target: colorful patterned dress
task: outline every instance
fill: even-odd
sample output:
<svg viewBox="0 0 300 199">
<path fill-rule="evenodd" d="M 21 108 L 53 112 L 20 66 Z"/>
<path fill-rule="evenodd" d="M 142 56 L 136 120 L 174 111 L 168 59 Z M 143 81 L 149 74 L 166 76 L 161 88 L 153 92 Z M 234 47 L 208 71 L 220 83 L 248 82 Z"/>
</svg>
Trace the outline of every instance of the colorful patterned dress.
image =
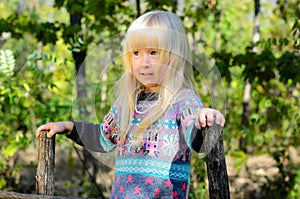
<svg viewBox="0 0 300 199">
<path fill-rule="evenodd" d="M 157 121 L 145 130 L 143 137 L 144 146 L 136 148 L 132 146 L 132 135 L 134 134 L 136 126 L 140 123 L 146 113 L 142 112 L 156 102 L 156 98 L 148 99 L 145 94 L 139 97 L 134 118 L 127 134 L 127 138 L 125 142 L 119 142 L 115 134 L 120 123 L 121 108 L 118 101 L 113 105 L 111 111 L 105 118 L 102 124 L 97 125 L 75 122 L 75 127 L 72 133 L 68 137 L 90 149 L 96 151 L 106 152 L 114 150 L 117 146 L 118 154 L 116 161 L 115 176 L 110 199 L 181 199 L 188 198 L 188 194 L 190 182 L 190 165 L 192 149 L 199 151 L 199 146 L 202 142 L 196 135 L 198 130 L 194 127 L 195 113 L 204 106 L 198 95 L 192 89 L 183 89 L 177 93 L 164 115 Z M 83 136 L 78 136 L 79 132 L 84 132 Z"/>
</svg>

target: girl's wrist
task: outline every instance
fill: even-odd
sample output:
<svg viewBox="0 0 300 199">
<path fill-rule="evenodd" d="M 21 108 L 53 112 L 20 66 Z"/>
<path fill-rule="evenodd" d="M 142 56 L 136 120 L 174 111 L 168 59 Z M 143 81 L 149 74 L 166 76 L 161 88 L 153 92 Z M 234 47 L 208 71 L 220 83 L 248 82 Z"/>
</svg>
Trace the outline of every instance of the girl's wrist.
<svg viewBox="0 0 300 199">
<path fill-rule="evenodd" d="M 74 122 L 68 121 L 69 122 L 65 122 L 66 132 L 65 134 L 68 135 L 71 133 L 74 127 Z"/>
</svg>

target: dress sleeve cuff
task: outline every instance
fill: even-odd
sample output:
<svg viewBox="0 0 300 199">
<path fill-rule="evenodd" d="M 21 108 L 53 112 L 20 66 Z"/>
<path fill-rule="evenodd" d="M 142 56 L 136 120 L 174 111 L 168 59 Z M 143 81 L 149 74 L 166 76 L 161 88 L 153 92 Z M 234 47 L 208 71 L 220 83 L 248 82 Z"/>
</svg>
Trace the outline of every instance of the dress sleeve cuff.
<svg viewBox="0 0 300 199">
<path fill-rule="evenodd" d="M 203 146 L 202 148 L 203 142 L 203 134 L 202 130 L 199 129 L 194 126 L 193 127 L 191 135 L 191 143 L 192 149 L 198 153 L 203 152 Z"/>
<path fill-rule="evenodd" d="M 73 121 L 74 126 L 72 130 L 69 134 L 66 135 L 66 137 L 72 140 L 76 143 L 82 146 L 83 146 L 83 144 L 78 134 L 76 127 L 78 124 L 74 124 L 79 122 L 75 122 Z"/>
</svg>

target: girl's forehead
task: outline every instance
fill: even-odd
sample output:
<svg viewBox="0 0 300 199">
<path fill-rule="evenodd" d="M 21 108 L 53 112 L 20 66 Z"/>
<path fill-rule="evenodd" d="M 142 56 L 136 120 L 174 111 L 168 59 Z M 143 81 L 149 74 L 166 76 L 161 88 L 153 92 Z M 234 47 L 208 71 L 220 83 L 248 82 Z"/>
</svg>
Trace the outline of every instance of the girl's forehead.
<svg viewBox="0 0 300 199">
<path fill-rule="evenodd" d="M 131 48 L 135 49 L 138 48 L 142 49 L 143 48 L 159 48 L 161 45 L 158 39 L 155 37 L 147 35 L 143 35 L 145 36 L 141 36 L 133 38 L 129 41 Z"/>
<path fill-rule="evenodd" d="M 136 45 L 132 45 L 132 48 L 130 49 L 135 50 L 149 50 L 153 49 L 160 50 L 161 48 L 157 43 L 151 42 L 147 42 L 149 43 L 141 44 L 141 43 Z"/>
<path fill-rule="evenodd" d="M 152 48 L 163 49 L 166 44 L 166 33 L 158 30 L 148 29 L 140 29 L 142 30 L 138 30 L 130 31 L 127 35 L 127 45 L 128 49 L 133 49 Z"/>
</svg>

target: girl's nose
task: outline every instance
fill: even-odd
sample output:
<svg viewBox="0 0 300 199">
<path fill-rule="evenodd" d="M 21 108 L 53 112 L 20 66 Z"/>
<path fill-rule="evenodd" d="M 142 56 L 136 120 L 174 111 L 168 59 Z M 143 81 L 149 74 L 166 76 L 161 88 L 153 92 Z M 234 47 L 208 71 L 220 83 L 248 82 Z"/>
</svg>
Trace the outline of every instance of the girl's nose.
<svg viewBox="0 0 300 199">
<path fill-rule="evenodd" d="M 144 53 L 142 60 L 142 66 L 147 67 L 149 67 L 151 63 L 151 61 L 150 54 L 148 53 Z"/>
</svg>

